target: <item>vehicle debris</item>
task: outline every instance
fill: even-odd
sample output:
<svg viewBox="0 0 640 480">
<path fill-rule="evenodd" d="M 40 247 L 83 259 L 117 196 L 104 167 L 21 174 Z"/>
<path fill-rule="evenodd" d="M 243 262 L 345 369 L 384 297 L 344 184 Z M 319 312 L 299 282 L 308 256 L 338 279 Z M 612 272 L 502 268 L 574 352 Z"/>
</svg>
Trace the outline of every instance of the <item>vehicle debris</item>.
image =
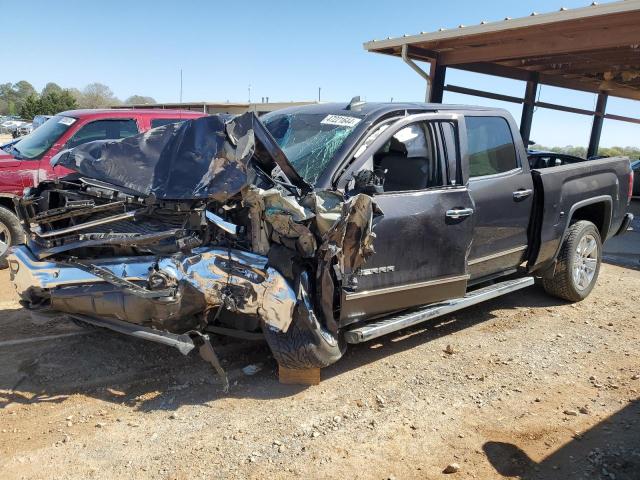
<svg viewBox="0 0 640 480">
<path fill-rule="evenodd" d="M 329 364 L 338 359 L 342 351 L 322 325 L 326 324 L 335 333 L 338 327 L 333 318 L 335 283 L 348 281 L 373 251 L 372 216 L 381 213 L 367 194 L 348 198 L 336 191 L 315 191 L 298 175 L 254 113 L 233 117 L 217 115 L 157 128 L 123 140 L 91 142 L 61 153 L 52 162 L 78 172 L 62 179 L 46 181 L 28 191 L 16 206 L 28 236 L 26 249 L 18 249 L 12 258 L 12 276 L 26 307 L 37 312 L 55 311 L 68 313 L 77 319 L 177 347 L 184 354 L 196 347 L 222 378 L 225 390 L 229 382 L 205 332 L 208 325 L 251 331 L 286 332 L 295 317 L 318 336 L 319 349 L 330 339 L 322 363 Z M 314 280 L 318 285 L 321 321 L 314 312 Z M 20 263 L 28 263 L 32 269 L 19 268 Z"/>
</svg>

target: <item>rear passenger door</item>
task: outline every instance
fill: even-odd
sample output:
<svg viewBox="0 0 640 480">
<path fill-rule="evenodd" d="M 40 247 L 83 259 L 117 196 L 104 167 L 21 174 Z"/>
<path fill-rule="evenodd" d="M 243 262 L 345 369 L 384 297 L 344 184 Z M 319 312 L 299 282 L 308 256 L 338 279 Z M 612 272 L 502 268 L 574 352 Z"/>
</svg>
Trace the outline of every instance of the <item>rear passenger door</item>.
<svg viewBox="0 0 640 480">
<path fill-rule="evenodd" d="M 527 232 L 533 200 L 533 181 L 529 171 L 527 158 L 519 152 L 525 152 L 520 137 L 512 135 L 515 126 L 501 116 L 481 114 L 465 116 L 468 163 L 469 187 L 475 206 L 475 222 L 472 245 L 468 260 L 469 270 L 473 280 L 517 268 L 524 259 L 528 241 Z M 516 141 L 521 145 L 516 148 Z"/>
<path fill-rule="evenodd" d="M 465 295 L 467 282 L 466 259 L 473 233 L 474 209 L 468 190 L 461 182 L 461 172 L 457 145 L 458 127 L 456 117 L 451 115 L 422 114 L 408 117 L 388 127 L 358 158 L 351 170 L 354 174 L 364 170 L 377 172 L 384 177 L 383 190 L 371 195 L 383 214 L 374 225 L 374 253 L 342 293 L 341 314 L 343 325 L 361 318 Z"/>
</svg>

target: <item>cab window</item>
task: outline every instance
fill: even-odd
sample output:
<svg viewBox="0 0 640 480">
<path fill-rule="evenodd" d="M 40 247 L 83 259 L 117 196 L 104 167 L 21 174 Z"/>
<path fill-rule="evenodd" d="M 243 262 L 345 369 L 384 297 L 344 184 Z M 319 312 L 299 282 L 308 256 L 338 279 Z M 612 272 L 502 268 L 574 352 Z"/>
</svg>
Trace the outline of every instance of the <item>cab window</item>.
<svg viewBox="0 0 640 480">
<path fill-rule="evenodd" d="M 89 142 L 99 140 L 104 140 L 119 139 L 129 137 L 139 133 L 136 121 L 132 119 L 126 119 L 110 120 L 98 120 L 87 124 L 80 128 L 71 138 L 66 144 L 66 148 L 71 148 Z"/>
<path fill-rule="evenodd" d="M 469 177 L 477 177 L 502 173 L 516 169 L 518 165 L 516 152 L 510 128 L 506 120 L 500 117 L 487 117 L 470 116 L 465 117 L 469 163 Z"/>
<path fill-rule="evenodd" d="M 416 122 L 400 129 L 374 154 L 364 169 L 372 171 L 381 180 L 383 192 L 396 192 L 421 190 L 445 185 L 446 171 L 444 148 L 441 141 L 439 122 Z"/>
</svg>

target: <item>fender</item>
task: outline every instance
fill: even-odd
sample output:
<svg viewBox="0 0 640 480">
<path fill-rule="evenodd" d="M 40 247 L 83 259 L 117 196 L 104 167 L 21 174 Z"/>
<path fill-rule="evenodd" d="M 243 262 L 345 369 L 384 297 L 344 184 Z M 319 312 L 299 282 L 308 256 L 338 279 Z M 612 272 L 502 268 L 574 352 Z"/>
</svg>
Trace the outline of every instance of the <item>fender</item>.
<svg viewBox="0 0 640 480">
<path fill-rule="evenodd" d="M 613 203 L 610 195 L 602 195 L 600 196 L 593 197 L 577 202 L 571 206 L 564 229 L 562 233 L 560 242 L 553 256 L 549 262 L 549 266 L 545 270 L 544 276 L 553 276 L 557 263 L 557 259 L 563 244 L 568 235 L 568 232 L 571 225 L 574 214 L 577 210 L 583 207 L 604 202 L 605 204 L 605 210 L 601 234 L 604 243 L 611 225 L 612 211 L 612 207 Z"/>
</svg>

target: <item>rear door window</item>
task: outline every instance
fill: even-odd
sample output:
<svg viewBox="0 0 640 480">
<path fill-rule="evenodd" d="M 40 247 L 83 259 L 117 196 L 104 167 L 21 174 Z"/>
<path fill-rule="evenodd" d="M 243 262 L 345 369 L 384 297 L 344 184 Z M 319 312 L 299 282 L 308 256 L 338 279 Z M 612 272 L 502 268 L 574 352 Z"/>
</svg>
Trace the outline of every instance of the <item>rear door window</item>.
<svg viewBox="0 0 640 480">
<path fill-rule="evenodd" d="M 138 127 L 136 121 L 132 119 L 120 119 L 116 120 L 110 119 L 98 120 L 89 123 L 80 128 L 71 138 L 67 143 L 66 148 L 71 148 L 89 142 L 99 140 L 104 140 L 119 139 L 128 137 L 139 134 Z"/>
<path fill-rule="evenodd" d="M 488 117 L 470 116 L 465 118 L 469 159 L 469 171 L 470 177 L 477 177 L 497 174 L 510 171 L 518 168 L 517 156 L 510 128 L 506 120 L 500 117 Z"/>
</svg>

